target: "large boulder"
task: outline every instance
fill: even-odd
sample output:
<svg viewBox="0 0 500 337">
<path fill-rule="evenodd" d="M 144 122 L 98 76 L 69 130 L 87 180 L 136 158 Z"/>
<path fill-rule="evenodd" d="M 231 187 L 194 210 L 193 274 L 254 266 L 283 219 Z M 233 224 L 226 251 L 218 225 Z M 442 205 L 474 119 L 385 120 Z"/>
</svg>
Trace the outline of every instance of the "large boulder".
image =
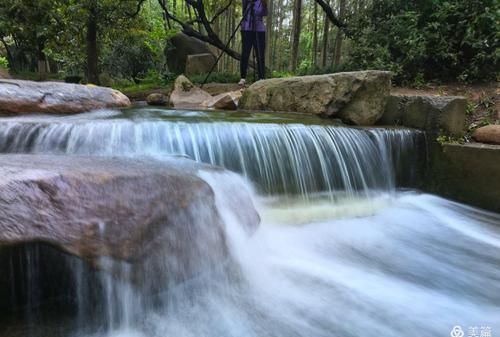
<svg viewBox="0 0 500 337">
<path fill-rule="evenodd" d="M 388 99 L 384 114 L 378 123 L 382 125 L 401 125 L 425 130 L 434 135 L 444 133 L 449 135 L 460 136 L 463 134 L 466 117 L 467 100 L 463 97 L 453 96 L 427 96 L 423 95 L 419 96 L 395 95 L 391 95 Z"/>
<path fill-rule="evenodd" d="M 372 125 L 383 115 L 387 97 L 390 93 L 391 83 L 391 73 L 382 71 L 360 71 L 321 75 L 272 79 L 259 81 L 250 86 L 244 93 L 240 103 L 240 109 L 249 110 L 261 110 L 284 111 L 310 113 L 327 117 L 337 117 L 350 124 L 363 125 Z"/>
<path fill-rule="evenodd" d="M 481 127 L 475 130 L 472 136 L 474 140 L 478 142 L 483 143 L 495 144 L 500 145 L 500 125 L 486 125 L 488 126 Z"/>
<path fill-rule="evenodd" d="M 148 105 L 157 106 L 168 106 L 170 102 L 169 103 L 169 98 L 168 96 L 161 93 L 151 93 L 146 97 L 146 101 Z"/>
<path fill-rule="evenodd" d="M 199 108 L 203 107 L 203 103 L 211 99 L 213 97 L 203 90 L 197 87 L 187 78 L 183 74 L 176 79 L 174 86 L 174 89 L 170 97 L 170 102 L 175 108 L 186 109 L 192 109 Z"/>
<path fill-rule="evenodd" d="M 206 53 L 202 54 L 198 54 L 188 55 L 186 62 L 185 72 L 184 73 L 189 76 L 192 75 L 207 73 L 211 70 L 214 65 L 216 61 L 216 57 L 210 53 Z"/>
<path fill-rule="evenodd" d="M 170 47 L 166 50 L 166 54 L 167 64 L 170 71 L 179 74 L 186 72 L 186 66 L 189 55 L 193 55 L 208 54 L 213 55 L 206 43 L 203 42 L 195 38 L 190 37 L 183 33 L 176 33 L 170 40 Z"/>
<path fill-rule="evenodd" d="M 73 114 L 103 108 L 117 108 L 130 106 L 130 100 L 120 92 L 109 88 L 57 82 L 40 82 L 16 80 L 2 80 L 0 83 L 0 114 L 16 114 L 39 113 L 62 114 Z"/>
<path fill-rule="evenodd" d="M 199 176 L 200 172 L 223 174 L 224 170 L 181 158 L 173 158 L 160 161 L 70 156 L 32 155 L 0 155 L 0 247 L 36 242 L 45 243 L 83 259 L 103 269 L 113 269 L 110 260 L 131 265 L 131 275 L 139 284 L 148 285 L 148 276 L 155 272 L 155 280 L 162 276 L 176 278 L 186 277 L 213 263 L 219 263 L 226 253 L 224 224 L 216 207 L 216 198 L 210 185 Z M 245 189 L 235 185 L 234 196 L 238 195 L 240 201 L 235 216 L 246 230 L 252 232 L 258 224 L 259 218 Z"/>
</svg>

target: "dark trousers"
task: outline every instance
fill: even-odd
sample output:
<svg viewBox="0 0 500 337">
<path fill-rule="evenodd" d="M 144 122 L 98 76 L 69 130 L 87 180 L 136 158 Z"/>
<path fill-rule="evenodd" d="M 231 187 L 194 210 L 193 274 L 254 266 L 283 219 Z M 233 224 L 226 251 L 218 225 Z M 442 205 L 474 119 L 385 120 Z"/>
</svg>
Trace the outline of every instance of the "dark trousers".
<svg viewBox="0 0 500 337">
<path fill-rule="evenodd" d="M 256 56 L 257 68 L 258 79 L 265 79 L 265 57 L 266 39 L 265 32 L 242 31 L 242 58 L 240 64 L 240 74 L 243 79 L 247 77 L 247 73 L 250 56 L 253 48 Z"/>
</svg>

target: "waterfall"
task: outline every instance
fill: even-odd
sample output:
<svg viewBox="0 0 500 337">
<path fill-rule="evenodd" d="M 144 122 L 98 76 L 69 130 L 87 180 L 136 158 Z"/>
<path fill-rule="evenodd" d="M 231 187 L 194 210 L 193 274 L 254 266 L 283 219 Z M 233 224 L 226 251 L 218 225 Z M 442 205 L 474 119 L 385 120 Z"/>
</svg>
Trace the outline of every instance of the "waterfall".
<svg viewBox="0 0 500 337">
<path fill-rule="evenodd" d="M 416 176 L 418 145 L 422 138 L 421 133 L 407 129 L 368 129 L 315 125 L 233 122 L 201 122 L 113 119 L 87 120 L 75 120 L 70 118 L 49 122 L 24 120 L 10 121 L 0 124 L 0 152 L 19 153 L 50 153 L 113 156 L 119 155 L 130 156 L 146 155 L 160 158 L 166 155 L 184 155 L 198 161 L 220 166 L 242 174 L 257 184 L 260 190 L 270 194 L 298 194 L 306 198 L 312 192 L 327 192 L 332 199 L 338 193 L 350 196 L 362 193 L 366 195 L 374 191 L 389 191 L 395 189 L 397 178 L 409 184 L 415 184 Z"/>
<path fill-rule="evenodd" d="M 187 156 L 195 160 L 225 167 L 231 171 L 202 171 L 196 172 L 213 190 L 218 213 L 223 221 L 229 258 L 221 259 L 208 249 L 202 252 L 215 260 L 211 269 L 180 283 L 162 282 L 162 268 L 144 268 L 143 280 L 155 290 L 147 291 L 125 281 L 131 272 L 128 264 L 103 258 L 98 262 L 113 272 L 99 271 L 84 262 L 37 243 L 28 247 L 17 247 L 8 261 L 0 253 L 0 265 L 20 278 L 8 286 L 11 291 L 8 298 L 22 318 L 18 325 L 0 316 L 0 336 L 17 337 L 294 337 L 448 336 L 454 327 L 479 327 L 493 331 L 493 336 L 500 331 L 500 274 L 497 267 L 500 263 L 500 216 L 415 191 L 425 159 L 420 147 L 425 135 L 408 129 L 356 128 L 324 123 L 317 125 L 290 117 L 242 116 L 221 118 L 217 113 L 182 112 L 145 108 L 124 112 L 106 110 L 76 116 L 4 118 L 0 120 L 0 152 L 11 153 L 143 157 Z M 237 194 L 243 190 L 251 195 L 262 218 L 261 226 L 250 238 L 234 216 L 243 203 Z M 55 315 L 41 314 L 34 306 L 47 291 L 55 300 Z M 193 234 L 191 242 L 179 242 L 185 247 L 202 244 L 211 231 Z M 183 267 L 183 262 L 165 254 L 163 264 Z M 209 222 L 202 207 L 196 207 L 199 223 Z"/>
</svg>

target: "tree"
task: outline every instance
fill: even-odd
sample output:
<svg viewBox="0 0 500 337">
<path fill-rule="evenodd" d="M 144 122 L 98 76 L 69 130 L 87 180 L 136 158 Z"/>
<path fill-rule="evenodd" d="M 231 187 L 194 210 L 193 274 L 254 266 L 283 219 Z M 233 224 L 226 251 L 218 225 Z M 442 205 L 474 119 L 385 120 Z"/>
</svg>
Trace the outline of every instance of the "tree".
<svg viewBox="0 0 500 337">
<path fill-rule="evenodd" d="M 292 72 L 296 70 L 298 62 L 299 49 L 300 35 L 301 31 L 302 13 L 302 0 L 294 0 L 294 5 L 292 27 L 292 45 L 289 70 Z"/>
<path fill-rule="evenodd" d="M 317 66 L 317 62 L 318 42 L 318 6 L 316 2 L 314 4 L 314 19 L 313 36 L 312 57 L 312 62 L 313 66 Z"/>
<path fill-rule="evenodd" d="M 166 0 L 158 0 L 164 11 L 166 19 L 176 22 L 181 28 L 182 32 L 189 36 L 193 37 L 210 44 L 226 53 L 230 56 L 238 60 L 241 60 L 241 54 L 227 46 L 220 38 L 212 26 L 216 19 L 220 16 L 233 4 L 233 0 L 229 0 L 229 2 L 217 10 L 210 20 L 203 0 L 186 0 L 185 3 L 189 16 L 187 19 L 174 14 Z M 199 26 L 196 29 L 195 24 Z"/>
<path fill-rule="evenodd" d="M 326 67 L 327 60 L 328 56 L 328 46 L 329 38 L 330 26 L 330 22 L 327 14 L 326 11 L 324 15 L 323 26 L 323 37 L 322 42 L 321 63 L 321 67 Z M 329 3 L 328 6 L 329 8 Z"/>
<path fill-rule="evenodd" d="M 64 5 L 65 1 L 59 0 L 54 1 L 48 0 L 31 1 L 27 0 L 3 0 L 0 4 L 0 37 L 2 44 L 6 50 L 10 65 L 13 71 L 20 71 L 27 67 L 32 70 L 37 69 L 40 78 L 44 78 L 47 71 L 47 61 L 45 53 L 45 48 L 48 40 L 57 33 L 57 27 L 60 22 L 59 14 L 54 9 Z"/>
<path fill-rule="evenodd" d="M 337 66 L 340 64 L 342 48 L 342 44 L 343 34 L 342 29 L 338 28 L 336 37 L 335 42 L 335 44 L 334 65 Z M 346 7 L 346 0 L 340 0 L 339 7 L 339 20 L 343 20 L 344 18 Z"/>
</svg>

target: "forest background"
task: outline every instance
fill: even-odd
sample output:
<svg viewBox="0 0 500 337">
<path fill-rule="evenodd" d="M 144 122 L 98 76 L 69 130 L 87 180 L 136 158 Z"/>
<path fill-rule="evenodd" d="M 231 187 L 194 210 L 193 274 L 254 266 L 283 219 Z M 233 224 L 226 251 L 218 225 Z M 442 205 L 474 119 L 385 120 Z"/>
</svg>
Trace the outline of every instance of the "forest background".
<svg viewBox="0 0 500 337">
<path fill-rule="evenodd" d="M 445 83 L 474 83 L 499 82 L 500 4 L 494 0 L 268 0 L 269 8 L 266 57 L 269 76 L 277 77 L 369 69 L 391 70 L 396 84 L 413 87 Z M 222 49 L 226 51 L 211 80 L 221 82 L 233 82 L 238 80 L 240 34 L 236 35 L 226 49 L 226 43 L 237 26 L 242 14 L 241 1 L 234 0 L 13 0 L 0 0 L 0 67 L 6 68 L 18 78 L 37 79 L 63 79 L 69 76 L 80 76 L 85 83 L 93 83 L 125 89 L 129 87 L 154 87 L 169 84 L 176 75 L 168 69 L 165 55 L 170 43 L 169 38 L 180 31 L 209 43 L 217 53 Z"/>
</svg>

